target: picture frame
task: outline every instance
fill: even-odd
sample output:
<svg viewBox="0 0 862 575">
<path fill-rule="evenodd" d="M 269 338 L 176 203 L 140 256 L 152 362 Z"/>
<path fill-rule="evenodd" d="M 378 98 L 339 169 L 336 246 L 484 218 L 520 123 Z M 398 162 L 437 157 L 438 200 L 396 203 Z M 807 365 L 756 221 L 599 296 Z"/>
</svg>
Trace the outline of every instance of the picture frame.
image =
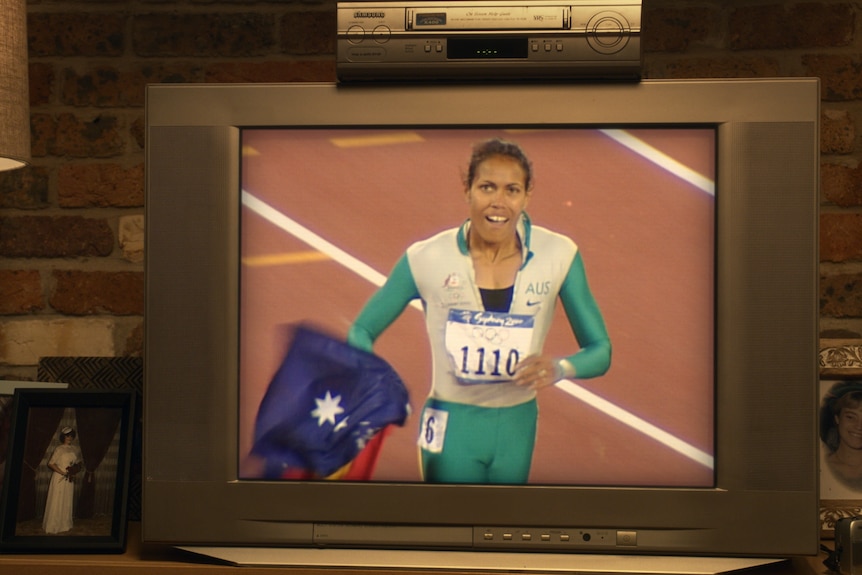
<svg viewBox="0 0 862 575">
<path fill-rule="evenodd" d="M 128 521 L 139 522 L 142 518 L 142 480 L 143 460 L 142 455 L 143 429 L 143 358 L 136 356 L 103 357 L 99 356 L 44 356 L 39 358 L 37 377 L 40 381 L 65 383 L 71 389 L 90 389 L 106 391 L 132 389 L 136 395 L 136 412 L 133 425 L 133 442 L 129 480 Z"/>
<path fill-rule="evenodd" d="M 820 455 L 820 508 L 821 532 L 824 537 L 833 537 L 835 526 L 841 518 L 862 515 L 862 479 L 843 477 L 844 473 L 831 462 L 834 446 L 829 445 L 837 439 L 829 439 L 830 433 L 834 436 L 838 430 L 829 431 L 830 424 L 835 418 L 832 407 L 838 397 L 850 392 L 855 392 L 857 385 L 862 391 L 862 339 L 822 339 L 820 343 L 819 356 L 820 381 L 819 385 L 820 411 L 820 420 L 818 424 Z"/>
<path fill-rule="evenodd" d="M 131 458 L 135 394 L 131 391 L 16 389 L 13 398 L 13 412 L 3 494 L 0 503 L 0 552 L 53 553 L 121 553 L 125 550 L 127 531 L 128 478 Z"/>
</svg>

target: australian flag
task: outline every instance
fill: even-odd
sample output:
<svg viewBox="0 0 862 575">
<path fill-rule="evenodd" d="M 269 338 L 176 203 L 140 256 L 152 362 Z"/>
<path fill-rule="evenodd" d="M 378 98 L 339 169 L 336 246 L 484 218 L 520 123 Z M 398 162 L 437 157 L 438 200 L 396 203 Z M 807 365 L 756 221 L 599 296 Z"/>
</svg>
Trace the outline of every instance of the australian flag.
<svg viewBox="0 0 862 575">
<path fill-rule="evenodd" d="M 342 341 L 306 326 L 298 326 L 288 352 L 270 384 L 258 411 L 252 454 L 266 459 L 266 477 L 283 477 L 285 469 L 302 470 L 319 477 L 326 477 L 350 463 L 380 430 L 391 424 L 403 425 L 410 410 L 408 392 L 400 377 L 386 361 L 376 355 L 355 348 Z"/>
</svg>

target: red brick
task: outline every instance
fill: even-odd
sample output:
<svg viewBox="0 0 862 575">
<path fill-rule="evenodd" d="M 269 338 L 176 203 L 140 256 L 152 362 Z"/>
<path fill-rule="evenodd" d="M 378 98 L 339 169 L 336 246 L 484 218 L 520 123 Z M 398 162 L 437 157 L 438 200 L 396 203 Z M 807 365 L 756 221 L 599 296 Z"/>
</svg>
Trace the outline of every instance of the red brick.
<svg viewBox="0 0 862 575">
<path fill-rule="evenodd" d="M 79 72 L 73 69 L 67 69 L 64 74 L 61 95 L 63 104 L 81 107 L 85 106 L 98 107 L 144 107 L 145 85 L 153 83 L 184 83 L 200 81 L 202 74 L 200 66 L 189 64 L 161 65 L 152 64 L 143 66 L 137 66 L 128 71 L 112 66 L 103 66 L 89 69 L 84 72 Z"/>
<path fill-rule="evenodd" d="M 326 10 L 328 11 L 314 11 L 291 13 L 282 17 L 281 26 L 282 48 L 285 53 L 296 55 L 314 55 L 335 54 L 336 11 Z"/>
<path fill-rule="evenodd" d="M 733 10 L 730 16 L 728 26 L 728 47 L 733 50 L 783 49 L 793 48 L 836 47 L 848 46 L 852 42 L 855 25 L 855 9 L 851 3 L 834 4 L 818 3 L 779 3 L 768 5 L 742 6 Z"/>
<path fill-rule="evenodd" d="M 209 66 L 206 72 L 206 81 L 219 83 L 276 82 L 312 82 L 335 81 L 336 77 L 334 60 L 308 60 L 304 61 L 254 62 L 224 62 Z"/>
<path fill-rule="evenodd" d="M 144 311 L 144 277 L 142 272 L 89 272 L 77 270 L 54 271 L 55 288 L 48 302 L 58 312 L 70 315 L 89 315 L 106 313 L 116 315 L 142 315 Z"/>
<path fill-rule="evenodd" d="M 821 213 L 820 224 L 820 260 L 824 262 L 845 262 L 862 260 L 862 213 L 829 213 Z"/>
<path fill-rule="evenodd" d="M 36 209 L 48 207 L 49 185 L 50 185 L 48 172 L 45 168 L 34 166 L 30 166 L 20 169 L 0 172 L 0 208 Z"/>
<path fill-rule="evenodd" d="M 846 54 L 819 54 L 803 56 L 802 60 L 806 76 L 819 77 L 821 81 L 821 97 L 827 101 L 840 101 L 853 100 L 862 98 L 862 57 Z"/>
<path fill-rule="evenodd" d="M 60 206 L 66 208 L 97 207 L 141 207 L 144 203 L 144 174 L 143 163 L 127 169 L 117 164 L 101 164 L 64 164 L 59 168 L 58 201 Z"/>
<path fill-rule="evenodd" d="M 55 139 L 48 148 L 51 155 L 79 158 L 102 158 L 118 156 L 125 151 L 125 142 L 119 131 L 118 119 L 110 115 L 101 115 L 89 120 L 82 119 L 72 114 L 65 113 L 60 115 L 57 119 Z"/>
<path fill-rule="evenodd" d="M 821 113 L 821 153 L 838 154 L 845 154 L 853 152 L 855 145 L 855 124 L 854 120 L 846 110 L 826 109 Z"/>
<path fill-rule="evenodd" d="M 50 103 L 53 90 L 54 74 L 54 70 L 53 66 L 47 63 L 30 63 L 28 68 L 29 84 L 29 101 L 31 106 L 45 105 Z"/>
<path fill-rule="evenodd" d="M 43 157 L 49 155 L 49 149 L 53 142 L 56 136 L 57 126 L 57 122 L 51 115 L 44 113 L 31 113 L 31 154 L 34 158 Z"/>
<path fill-rule="evenodd" d="M 720 33 L 720 26 L 721 18 L 716 10 L 708 8 L 650 8 L 648 4 L 642 8 L 642 48 L 644 52 L 681 52 L 687 50 L 691 45 L 705 42 L 711 38 L 717 38 Z"/>
<path fill-rule="evenodd" d="M 54 156 L 63 156 L 77 158 L 104 158 L 118 156 L 125 151 L 125 142 L 119 131 L 119 123 L 116 117 L 108 115 L 97 116 L 91 120 L 84 120 L 68 112 L 55 117 L 48 114 L 31 114 L 31 149 L 33 157 Z"/>
<path fill-rule="evenodd" d="M 83 9 L 77 12 L 68 13 L 28 13 L 28 38 L 30 57 L 58 56 L 63 57 L 86 56 L 119 56 L 123 51 L 125 23 L 126 19 L 122 14 L 101 12 Z"/>
<path fill-rule="evenodd" d="M 0 218 L 0 257 L 45 258 L 84 257 L 97 256 L 104 257 L 111 254 L 115 246 L 114 234 L 105 220 L 88 218 L 77 216 L 13 216 Z"/>
<path fill-rule="evenodd" d="M 780 75 L 780 65 L 776 59 L 769 57 L 723 57 L 681 59 L 665 64 L 665 76 L 671 78 L 757 78 L 774 77 Z"/>
<path fill-rule="evenodd" d="M 821 166 L 821 192 L 826 202 L 842 207 L 862 206 L 862 168 L 852 168 L 843 165 L 824 163 Z"/>
<path fill-rule="evenodd" d="M 207 14 L 193 13 L 155 13 L 134 16 L 132 24 L 132 40 L 135 53 L 140 56 L 151 57 L 165 56 L 234 57 L 260 56 L 270 53 L 276 45 L 274 16 L 269 14 L 247 13 L 211 13 Z"/>
<path fill-rule="evenodd" d="M 37 270 L 0 270 L 0 314 L 6 315 L 17 314 L 27 314 L 44 309 L 44 299 L 42 291 L 41 276 Z"/>
<path fill-rule="evenodd" d="M 132 140 L 136 145 L 138 150 L 144 150 L 145 144 L 146 121 L 144 116 L 140 116 L 133 120 L 129 128 L 129 134 Z"/>
<path fill-rule="evenodd" d="M 821 277 L 820 284 L 820 315 L 837 318 L 843 318 L 862 317 L 862 274 L 839 274 L 832 276 Z"/>
</svg>

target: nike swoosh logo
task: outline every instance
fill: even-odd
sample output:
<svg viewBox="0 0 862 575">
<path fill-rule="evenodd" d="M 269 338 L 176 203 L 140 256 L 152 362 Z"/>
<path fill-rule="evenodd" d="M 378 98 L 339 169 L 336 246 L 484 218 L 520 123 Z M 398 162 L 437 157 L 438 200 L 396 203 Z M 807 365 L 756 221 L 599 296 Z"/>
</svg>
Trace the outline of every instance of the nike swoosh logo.
<svg viewBox="0 0 862 575">
<path fill-rule="evenodd" d="M 527 306 L 529 307 L 538 305 L 542 303 L 540 299 L 540 301 L 529 301 L 529 299 L 526 303 Z"/>
</svg>

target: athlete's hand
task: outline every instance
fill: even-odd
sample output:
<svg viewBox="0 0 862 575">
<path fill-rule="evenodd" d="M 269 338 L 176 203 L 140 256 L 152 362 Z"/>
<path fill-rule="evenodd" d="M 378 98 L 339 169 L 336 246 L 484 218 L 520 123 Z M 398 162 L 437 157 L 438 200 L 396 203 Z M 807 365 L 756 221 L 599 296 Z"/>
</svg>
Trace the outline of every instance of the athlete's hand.
<svg viewBox="0 0 862 575">
<path fill-rule="evenodd" d="M 527 387 L 533 390 L 537 390 L 554 384 L 565 376 L 564 375 L 558 361 L 553 357 L 542 355 L 531 355 L 526 358 L 517 364 L 515 371 L 514 381 L 517 385 Z"/>
</svg>

